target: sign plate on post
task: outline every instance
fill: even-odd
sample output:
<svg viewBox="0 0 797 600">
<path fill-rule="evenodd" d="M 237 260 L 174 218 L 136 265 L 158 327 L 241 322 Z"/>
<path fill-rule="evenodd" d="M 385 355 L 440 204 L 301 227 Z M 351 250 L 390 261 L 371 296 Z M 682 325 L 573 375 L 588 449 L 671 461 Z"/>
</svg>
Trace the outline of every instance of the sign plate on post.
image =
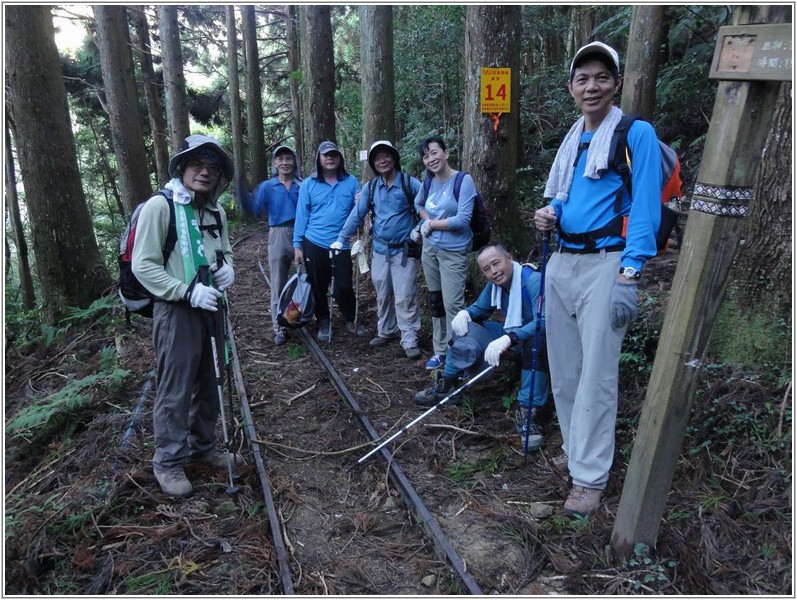
<svg viewBox="0 0 797 600">
<path fill-rule="evenodd" d="M 724 26 L 719 29 L 712 66 L 709 75 L 709 79 L 752 81 L 790 81 L 792 77 L 793 58 L 792 53 L 792 24 L 753 24 L 755 25 Z"/>
<path fill-rule="evenodd" d="M 494 113 L 501 114 L 510 112 L 511 94 L 511 68 L 489 68 L 483 67 L 481 70 L 480 93 L 481 108 L 479 112 L 486 113 Z"/>
</svg>

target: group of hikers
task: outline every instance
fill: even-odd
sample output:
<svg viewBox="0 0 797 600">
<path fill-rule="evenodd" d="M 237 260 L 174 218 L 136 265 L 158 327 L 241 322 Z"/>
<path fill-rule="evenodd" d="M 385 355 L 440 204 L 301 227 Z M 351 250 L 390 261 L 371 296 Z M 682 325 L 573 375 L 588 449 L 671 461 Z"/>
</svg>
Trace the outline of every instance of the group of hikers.
<svg viewBox="0 0 797 600">
<path fill-rule="evenodd" d="M 375 348 L 398 342 L 409 360 L 421 359 L 418 339 L 421 322 L 416 287 L 418 260 L 422 266 L 431 313 L 433 353 L 424 366 L 440 373 L 435 385 L 414 395 L 416 404 L 429 407 L 452 396 L 461 382 L 513 355 L 520 359 L 521 378 L 515 414 L 516 428 L 529 451 L 544 444 L 539 416 L 552 391 L 562 439 L 562 452 L 551 460 L 573 482 L 563 507 L 566 515 L 586 515 L 599 507 L 614 456 L 620 347 L 627 327 L 637 316 L 637 284 L 645 261 L 656 255 L 655 233 L 659 223 L 661 175 L 658 141 L 650 123 L 636 119 L 626 135 L 634 158 L 632 191 L 608 165 L 610 140 L 623 112 L 613 104 L 622 82 L 618 52 L 601 42 L 591 42 L 577 51 L 569 70 L 568 89 L 580 114 L 558 149 L 543 196 L 551 202 L 534 213 L 534 224 L 545 240 L 555 231 L 550 258 L 538 269 L 518 263 L 502 243 L 488 243 L 476 252 L 476 261 L 487 283 L 472 305 L 465 304 L 465 285 L 473 234 L 469 224 L 478 192 L 472 178 L 451 168 L 446 144 L 440 136 L 427 137 L 417 146 L 429 179 L 424 183 L 402 172 L 399 152 L 389 140 L 373 142 L 366 158 L 375 178 L 362 187 L 346 169 L 343 154 L 332 141 L 321 142 L 315 155 L 314 172 L 303 180 L 295 151 L 281 144 L 272 153 L 272 177 L 259 184 L 250 196 L 239 184 L 238 197 L 244 213 L 268 218 L 268 257 L 274 344 L 284 345 L 290 332 L 278 323 L 279 296 L 293 266 L 305 271 L 313 289 L 318 341 L 331 340 L 331 317 L 327 291 L 330 286 L 347 334 L 365 338 L 370 332 L 356 318 L 356 299 L 352 281 L 352 254 L 363 251 L 352 241 L 370 214 L 370 271 L 377 298 L 377 330 L 369 343 Z M 171 199 L 159 194 L 148 200 L 139 217 L 132 271 L 157 300 L 153 310 L 153 337 L 158 369 L 157 394 L 153 413 L 155 444 L 152 471 L 165 494 L 184 497 L 193 491 L 183 468 L 192 461 L 224 468 L 230 456 L 218 448 L 215 430 L 219 409 L 207 314 L 218 311 L 223 296 L 235 280 L 225 209 L 216 201 L 234 178 L 232 160 L 215 138 L 192 134 L 169 163 Z M 163 247 L 171 222 L 176 224 L 179 251 L 164 258 Z M 619 212 L 629 219 L 623 235 L 605 227 Z"/>
</svg>

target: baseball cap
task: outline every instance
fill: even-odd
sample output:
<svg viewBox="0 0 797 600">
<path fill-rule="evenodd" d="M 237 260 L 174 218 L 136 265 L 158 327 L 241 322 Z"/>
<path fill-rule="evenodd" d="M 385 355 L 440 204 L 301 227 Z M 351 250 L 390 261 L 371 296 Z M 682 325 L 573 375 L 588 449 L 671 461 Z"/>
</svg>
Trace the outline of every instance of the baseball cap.
<svg viewBox="0 0 797 600">
<path fill-rule="evenodd" d="M 318 152 L 318 156 L 323 155 L 333 151 L 341 154 L 340 151 L 334 142 L 330 141 L 324 141 L 319 145 Z"/>
<path fill-rule="evenodd" d="M 594 41 L 580 48 L 577 52 L 571 64 L 569 73 L 572 78 L 576 63 L 586 54 L 594 53 L 601 54 L 608 57 L 612 61 L 619 74 L 620 68 L 619 54 L 613 48 L 602 42 Z"/>
</svg>

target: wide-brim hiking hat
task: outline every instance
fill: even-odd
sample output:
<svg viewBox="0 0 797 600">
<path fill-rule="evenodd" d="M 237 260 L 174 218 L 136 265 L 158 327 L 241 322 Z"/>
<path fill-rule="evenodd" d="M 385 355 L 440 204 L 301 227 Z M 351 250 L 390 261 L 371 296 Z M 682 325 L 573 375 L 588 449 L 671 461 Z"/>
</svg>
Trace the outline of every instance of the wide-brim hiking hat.
<svg viewBox="0 0 797 600">
<path fill-rule="evenodd" d="M 580 48 L 576 53 L 570 66 L 569 75 L 572 78 L 576 63 L 583 57 L 588 54 L 600 54 L 609 58 L 616 68 L 618 75 L 620 71 L 620 65 L 619 56 L 616 50 L 602 42 L 594 41 Z"/>
<path fill-rule="evenodd" d="M 368 154 L 368 163 L 372 171 L 376 174 L 375 162 L 375 158 L 378 151 L 383 150 L 387 150 L 393 155 L 395 163 L 395 169 L 399 171 L 401 170 L 400 163 L 400 156 L 398 150 L 394 147 L 390 141 L 385 140 L 381 140 L 373 143 L 370 148 Z"/>
<path fill-rule="evenodd" d="M 447 359 L 453 367 L 459 370 L 469 370 L 473 374 L 479 373 L 489 366 L 484 359 L 484 354 L 487 347 L 494 339 L 485 327 L 478 323 L 468 322 L 468 333 L 464 336 L 452 335 Z"/>
<path fill-rule="evenodd" d="M 178 153 L 173 156 L 169 162 L 169 174 L 173 177 L 177 176 L 177 173 L 182 171 L 181 167 L 186 162 L 194 158 L 206 157 L 210 158 L 213 157 L 217 158 L 221 165 L 227 181 L 232 181 L 234 176 L 234 165 L 232 159 L 223 148 L 217 139 L 210 136 L 200 135 L 189 135 L 184 141 Z"/>
</svg>

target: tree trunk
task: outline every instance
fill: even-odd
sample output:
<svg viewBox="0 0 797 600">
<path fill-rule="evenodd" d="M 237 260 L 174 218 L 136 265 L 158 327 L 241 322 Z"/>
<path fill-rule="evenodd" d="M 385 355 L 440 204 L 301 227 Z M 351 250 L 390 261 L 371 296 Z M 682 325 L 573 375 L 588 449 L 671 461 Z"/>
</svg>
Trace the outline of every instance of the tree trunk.
<svg viewBox="0 0 797 600">
<path fill-rule="evenodd" d="M 249 149 L 251 178 L 253 182 L 262 181 L 270 172 L 265 150 L 262 99 L 262 91 L 257 46 L 257 37 L 255 9 L 253 5 L 241 6 L 243 36 L 245 51 L 245 65 L 247 90 L 246 94 L 248 147 Z"/>
<path fill-rule="evenodd" d="M 157 178 L 157 186 L 160 187 L 170 179 L 168 171 L 169 154 L 165 120 L 153 66 L 152 51 L 146 12 L 144 6 L 133 6 L 129 8 L 133 18 L 137 34 L 136 44 L 139 54 L 139 59 L 153 145 L 153 152 L 155 159 Z"/>
<path fill-rule="evenodd" d="M 315 170 L 314 158 L 317 147 L 324 140 L 336 141 L 334 105 L 335 80 L 332 32 L 331 28 L 330 7 L 325 5 L 309 5 L 301 7 L 305 17 L 305 28 L 302 47 L 302 57 L 304 65 L 304 82 L 306 99 L 304 121 L 308 129 L 305 139 L 311 168 L 307 172 Z"/>
<path fill-rule="evenodd" d="M 286 10 L 286 22 L 289 71 L 291 75 L 290 80 L 291 105 L 293 121 L 293 130 L 295 142 L 295 151 L 298 157 L 305 157 L 305 152 L 304 138 L 302 126 L 302 100 L 299 81 L 294 75 L 301 72 L 301 58 L 299 28 L 299 14 L 296 5 L 287 5 Z"/>
<path fill-rule="evenodd" d="M 6 139 L 5 143 L 6 157 L 5 163 L 6 179 L 6 199 L 9 216 L 12 226 L 14 241 L 17 250 L 19 278 L 23 304 L 27 310 L 34 309 L 36 300 L 28 254 L 28 248 L 24 232 L 16 186 L 16 178 L 11 139 L 11 128 L 9 124 L 9 115 L 6 115 L 5 131 Z"/>
<path fill-rule="evenodd" d="M 160 5 L 158 9 L 165 96 L 166 102 L 166 111 L 170 144 L 170 154 L 176 153 L 190 133 L 189 115 L 180 35 L 177 13 L 178 7 L 174 5 Z"/>
<path fill-rule="evenodd" d="M 623 86 L 621 104 L 623 112 L 638 115 L 647 120 L 652 120 L 656 101 L 656 83 L 663 39 L 664 5 L 636 5 L 632 7 L 630 31 L 623 77 Z"/>
<path fill-rule="evenodd" d="M 527 250 L 529 234 L 519 218 L 519 204 L 516 194 L 516 171 L 519 147 L 519 124 L 521 11 L 519 6 L 471 5 L 467 7 L 465 50 L 467 88 L 465 107 L 462 164 L 463 170 L 470 172 L 488 207 L 493 213 L 494 235 L 506 243 L 509 249 L 514 251 Z M 481 67 L 511 68 L 510 111 L 500 116 L 496 127 L 489 114 L 480 112 Z"/>
<path fill-rule="evenodd" d="M 238 65 L 238 47 L 234 5 L 225 6 L 226 14 L 227 36 L 227 56 L 230 86 L 229 90 L 230 98 L 230 117 L 234 166 L 238 181 L 245 187 L 248 187 L 244 161 L 244 147 L 241 114 L 241 106 Z"/>
<path fill-rule="evenodd" d="M 57 322 L 67 306 L 86 307 L 112 285 L 110 275 L 100 255 L 82 187 L 66 94 L 54 37 L 54 30 L 49 6 L 9 6 L 5 10 L 6 84 L 17 132 L 19 166 L 22 173 L 36 263 L 41 287 L 43 320 L 52 323 Z"/>
<path fill-rule="evenodd" d="M 131 214 L 135 206 L 150 197 L 152 189 L 146 151 L 144 144 L 134 73 L 126 11 L 122 5 L 95 5 L 94 10 L 97 27 L 97 35 L 103 79 L 120 184 L 122 201 L 127 215 Z"/>
<path fill-rule="evenodd" d="M 393 59 L 393 50 L 392 7 L 387 5 L 363 5 L 359 7 L 360 21 L 361 77 L 363 147 L 367 150 L 374 141 L 388 139 L 396 145 L 394 68 Z M 363 176 L 366 181 L 375 175 L 366 163 Z"/>
</svg>

